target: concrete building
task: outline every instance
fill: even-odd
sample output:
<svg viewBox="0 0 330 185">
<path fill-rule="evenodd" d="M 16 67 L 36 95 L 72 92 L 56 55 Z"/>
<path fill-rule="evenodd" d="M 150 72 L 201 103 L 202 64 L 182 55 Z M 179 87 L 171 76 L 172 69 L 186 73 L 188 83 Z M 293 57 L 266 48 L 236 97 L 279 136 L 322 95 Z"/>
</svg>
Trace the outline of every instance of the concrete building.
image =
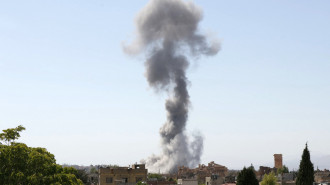
<svg viewBox="0 0 330 185">
<path fill-rule="evenodd" d="M 282 173 L 284 174 L 280 174 L 277 176 L 281 178 L 280 179 L 281 185 L 295 185 L 296 173 Z"/>
<path fill-rule="evenodd" d="M 187 167 L 183 166 L 179 167 L 178 170 L 178 179 L 197 179 L 199 184 L 205 183 L 205 181 L 206 177 L 210 177 L 213 179 L 225 179 L 223 178 L 227 175 L 228 171 L 227 167 L 217 164 L 213 161 L 212 160 L 208 165 L 200 164 L 199 165 L 197 168 L 191 169 Z"/>
<path fill-rule="evenodd" d="M 221 184 L 225 183 L 225 177 L 212 176 L 210 177 L 206 177 L 205 180 L 205 185 L 223 185 Z"/>
<path fill-rule="evenodd" d="M 283 167 L 282 156 L 282 154 L 274 154 L 274 166 L 276 169 L 281 168 Z"/>
<path fill-rule="evenodd" d="M 189 179 L 178 179 L 177 182 L 178 185 L 198 185 L 198 181 L 197 180 Z"/>
<path fill-rule="evenodd" d="M 134 185 L 138 182 L 142 181 L 146 182 L 147 180 L 147 174 L 148 172 L 144 164 L 135 164 L 131 166 L 133 167 L 115 167 L 99 168 L 99 185 Z"/>
<path fill-rule="evenodd" d="M 164 181 L 152 180 L 148 180 L 147 183 L 147 185 L 176 185 L 178 184 L 174 181 Z"/>
<path fill-rule="evenodd" d="M 316 171 L 316 172 L 314 176 L 315 178 L 315 182 L 318 183 L 330 183 L 330 171 L 328 170 L 321 171 L 320 170 Z"/>
</svg>

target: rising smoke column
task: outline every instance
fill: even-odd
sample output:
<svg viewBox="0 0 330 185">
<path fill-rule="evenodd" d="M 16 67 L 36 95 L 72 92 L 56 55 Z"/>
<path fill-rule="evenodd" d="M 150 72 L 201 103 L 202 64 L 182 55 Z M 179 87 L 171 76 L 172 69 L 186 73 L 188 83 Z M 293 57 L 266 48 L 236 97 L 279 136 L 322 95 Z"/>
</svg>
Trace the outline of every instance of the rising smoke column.
<svg viewBox="0 0 330 185">
<path fill-rule="evenodd" d="M 169 97 L 166 101 L 167 120 L 160 130 L 162 153 L 161 155 L 153 155 L 144 161 L 150 171 L 156 171 L 160 170 L 167 172 L 177 171 L 177 167 L 183 165 L 191 167 L 195 166 L 199 163 L 203 148 L 203 137 L 198 134 L 194 134 L 191 142 L 185 132 L 190 101 L 187 86 L 187 82 L 186 71 L 189 65 L 187 55 L 191 58 L 197 58 L 201 55 L 214 55 L 220 50 L 220 45 L 218 41 L 208 39 L 198 31 L 198 24 L 202 18 L 202 11 L 191 2 L 187 2 L 180 0 L 151 0 L 139 13 L 136 18 L 137 36 L 134 42 L 128 46 L 124 46 L 124 51 L 129 54 L 138 54 L 144 51 L 147 55 L 147 59 L 145 63 L 146 69 L 146 77 L 150 86 L 158 91 L 161 90 L 169 92 Z"/>
</svg>

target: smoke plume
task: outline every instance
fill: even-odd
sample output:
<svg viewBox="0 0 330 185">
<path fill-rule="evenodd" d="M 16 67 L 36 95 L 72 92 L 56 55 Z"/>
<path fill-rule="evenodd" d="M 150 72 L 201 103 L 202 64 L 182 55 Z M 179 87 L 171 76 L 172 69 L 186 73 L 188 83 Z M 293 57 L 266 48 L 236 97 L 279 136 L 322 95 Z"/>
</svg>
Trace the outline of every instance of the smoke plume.
<svg viewBox="0 0 330 185">
<path fill-rule="evenodd" d="M 139 13 L 136 18 L 137 36 L 131 45 L 124 46 L 124 51 L 128 54 L 134 55 L 145 52 L 148 58 L 145 63 L 146 69 L 146 77 L 150 86 L 157 90 L 169 92 L 169 97 L 166 101 L 165 106 L 167 113 L 167 120 L 160 130 L 162 153 L 161 155 L 153 155 L 144 161 L 150 171 L 157 171 L 160 169 L 164 172 L 172 172 L 177 170 L 177 167 L 183 165 L 193 167 L 199 164 L 203 148 L 203 137 L 199 134 L 193 134 L 191 141 L 185 131 L 190 103 L 187 85 L 188 80 L 186 76 L 186 71 L 189 65 L 188 57 L 193 58 L 197 58 L 201 55 L 214 55 L 220 50 L 220 44 L 215 40 L 211 40 L 199 32 L 198 24 L 202 19 L 202 11 L 191 2 L 179 0 L 151 0 Z"/>
</svg>

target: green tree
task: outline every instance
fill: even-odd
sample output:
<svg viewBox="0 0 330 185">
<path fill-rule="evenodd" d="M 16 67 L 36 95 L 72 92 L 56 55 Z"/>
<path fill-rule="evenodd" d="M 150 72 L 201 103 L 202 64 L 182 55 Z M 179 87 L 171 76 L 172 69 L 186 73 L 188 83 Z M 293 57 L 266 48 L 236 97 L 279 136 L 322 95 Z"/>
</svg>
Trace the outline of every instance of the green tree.
<svg viewBox="0 0 330 185">
<path fill-rule="evenodd" d="M 82 181 L 82 183 L 87 184 L 88 180 L 88 175 L 85 169 L 78 169 L 77 168 L 76 173 L 74 173 L 76 177 Z"/>
<path fill-rule="evenodd" d="M 237 185 L 259 185 L 259 183 L 256 177 L 253 166 L 252 165 L 248 168 L 244 167 L 242 171 L 240 171 L 237 177 Z"/>
<path fill-rule="evenodd" d="M 172 182 L 176 182 L 175 179 L 174 180 L 171 176 L 168 181 Z"/>
<path fill-rule="evenodd" d="M 20 137 L 20 132 L 26 129 L 21 125 L 19 125 L 19 126 L 15 128 L 11 128 L 9 129 L 3 130 L 3 133 L 0 133 L 0 140 L 5 141 L 6 144 L 8 145 L 12 143 L 12 142 Z M 2 144 L 1 141 L 0 144 Z"/>
<path fill-rule="evenodd" d="M 90 170 L 90 174 L 98 174 L 98 170 L 94 167 L 93 166 Z"/>
<path fill-rule="evenodd" d="M 272 172 L 269 174 L 265 174 L 263 180 L 261 181 L 261 185 L 276 185 L 277 179 L 275 176 L 276 175 Z"/>
<path fill-rule="evenodd" d="M 71 168 L 63 168 L 57 164 L 53 154 L 49 153 L 46 149 L 42 148 L 35 148 L 29 147 L 23 143 L 18 143 L 12 142 L 20 137 L 19 132 L 25 129 L 21 126 L 11 129 L 4 130 L 4 132 L 0 134 L 2 137 L 1 139 L 7 141 L 7 145 L 0 144 L 0 185 L 42 185 L 48 184 L 50 185 L 54 184 L 71 185 L 82 184 L 81 180 L 77 179 L 75 174 L 79 173 L 75 169 Z"/>
<path fill-rule="evenodd" d="M 148 175 L 148 179 L 155 178 L 158 180 L 162 180 L 163 178 L 161 174 L 153 173 L 149 173 Z"/>
<path fill-rule="evenodd" d="M 147 183 L 145 182 L 140 181 L 135 185 L 147 185 Z"/>
<path fill-rule="evenodd" d="M 289 173 L 288 167 L 285 166 L 285 164 L 282 168 L 278 168 L 277 170 L 277 174 Z"/>
<path fill-rule="evenodd" d="M 314 168 L 312 163 L 310 159 L 310 151 L 309 153 L 307 142 L 306 145 L 302 155 L 302 158 L 300 162 L 298 173 L 296 181 L 296 185 L 312 185 L 314 181 Z"/>
</svg>

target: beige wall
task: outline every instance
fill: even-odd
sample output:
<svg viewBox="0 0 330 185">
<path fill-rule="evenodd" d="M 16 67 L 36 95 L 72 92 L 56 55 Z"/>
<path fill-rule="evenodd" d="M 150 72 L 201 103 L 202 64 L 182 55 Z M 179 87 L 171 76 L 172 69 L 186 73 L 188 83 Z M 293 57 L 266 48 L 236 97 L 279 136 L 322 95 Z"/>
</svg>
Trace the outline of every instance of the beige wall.
<svg viewBox="0 0 330 185">
<path fill-rule="evenodd" d="M 135 184 L 140 181 L 146 181 L 147 179 L 147 169 L 135 169 L 129 168 L 121 167 L 116 169 L 104 168 L 100 168 L 99 171 L 99 184 L 102 185 L 112 185 L 131 184 Z M 107 178 L 112 178 L 112 182 L 110 183 L 111 182 L 108 183 L 106 182 Z"/>
<path fill-rule="evenodd" d="M 182 179 L 178 179 L 177 183 L 178 181 L 178 184 L 183 185 L 198 185 L 198 181 L 196 180 L 190 180 Z"/>
</svg>

